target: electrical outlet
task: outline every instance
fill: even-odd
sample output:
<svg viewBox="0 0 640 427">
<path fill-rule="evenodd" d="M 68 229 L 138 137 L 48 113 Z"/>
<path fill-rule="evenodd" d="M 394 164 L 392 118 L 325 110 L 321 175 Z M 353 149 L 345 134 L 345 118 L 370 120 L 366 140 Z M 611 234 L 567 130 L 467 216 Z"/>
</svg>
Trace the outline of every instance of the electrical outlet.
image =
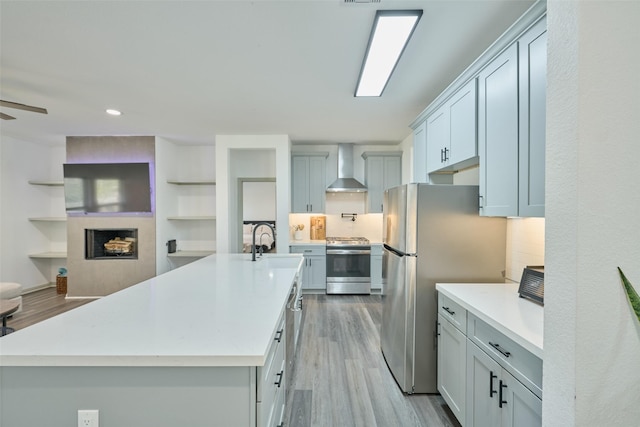
<svg viewBox="0 0 640 427">
<path fill-rule="evenodd" d="M 78 427 L 99 427 L 99 410 L 78 410 Z"/>
</svg>

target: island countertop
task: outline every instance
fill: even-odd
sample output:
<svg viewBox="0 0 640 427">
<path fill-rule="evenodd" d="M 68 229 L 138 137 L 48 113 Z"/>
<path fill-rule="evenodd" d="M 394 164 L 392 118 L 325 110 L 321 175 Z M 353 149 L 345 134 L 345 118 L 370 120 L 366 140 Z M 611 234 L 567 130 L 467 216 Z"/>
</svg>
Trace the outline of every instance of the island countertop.
<svg viewBox="0 0 640 427">
<path fill-rule="evenodd" d="M 218 254 L 209 256 L 67 312 L 0 338 L 0 366 L 263 366 L 294 280 L 302 265 L 303 257 L 295 254 L 269 255 L 253 263 L 247 254 Z"/>
<path fill-rule="evenodd" d="M 543 359 L 543 331 L 544 311 L 543 307 L 531 301 L 519 297 L 517 284 L 468 284 L 436 283 L 436 289 L 488 324 L 514 341 L 541 359 Z"/>
</svg>

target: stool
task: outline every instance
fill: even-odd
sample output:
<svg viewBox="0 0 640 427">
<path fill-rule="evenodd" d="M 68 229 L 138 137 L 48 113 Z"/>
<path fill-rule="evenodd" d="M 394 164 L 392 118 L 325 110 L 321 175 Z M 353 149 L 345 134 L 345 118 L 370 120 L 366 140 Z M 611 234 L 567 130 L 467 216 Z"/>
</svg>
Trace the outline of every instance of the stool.
<svg viewBox="0 0 640 427">
<path fill-rule="evenodd" d="M 18 309 L 14 313 L 22 312 L 22 287 L 19 283 L 11 282 L 0 282 L 0 300 L 5 300 L 14 301 L 19 303 Z"/>
<path fill-rule="evenodd" d="M 17 301 L 4 300 L 0 300 L 0 317 L 2 321 L 2 325 L 0 331 L 0 336 L 3 336 L 9 333 L 14 332 L 14 329 L 6 326 L 6 319 L 11 315 L 17 311 L 19 304 Z"/>
</svg>

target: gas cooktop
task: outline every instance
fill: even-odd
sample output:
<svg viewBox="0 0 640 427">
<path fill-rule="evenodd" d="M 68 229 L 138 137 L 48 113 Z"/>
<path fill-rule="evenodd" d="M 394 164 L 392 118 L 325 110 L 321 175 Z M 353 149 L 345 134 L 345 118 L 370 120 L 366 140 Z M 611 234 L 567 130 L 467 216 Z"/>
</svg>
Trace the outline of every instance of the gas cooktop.
<svg viewBox="0 0 640 427">
<path fill-rule="evenodd" d="M 369 245 L 369 239 L 362 237 L 326 237 L 326 245 L 337 246 L 358 246 Z"/>
</svg>

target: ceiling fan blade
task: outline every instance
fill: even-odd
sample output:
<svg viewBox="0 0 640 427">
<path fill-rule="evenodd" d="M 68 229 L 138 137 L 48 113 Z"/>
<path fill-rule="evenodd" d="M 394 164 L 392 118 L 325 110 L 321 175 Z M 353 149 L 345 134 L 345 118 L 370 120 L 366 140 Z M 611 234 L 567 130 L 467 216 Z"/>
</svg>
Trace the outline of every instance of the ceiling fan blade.
<svg viewBox="0 0 640 427">
<path fill-rule="evenodd" d="M 0 118 L 3 120 L 11 120 L 15 119 L 15 117 L 5 114 L 0 112 Z"/>
<path fill-rule="evenodd" d="M 33 112 L 45 114 L 48 114 L 47 110 L 44 108 L 32 106 L 3 100 L 0 100 L 0 105 L 5 107 L 23 110 Z"/>
</svg>

